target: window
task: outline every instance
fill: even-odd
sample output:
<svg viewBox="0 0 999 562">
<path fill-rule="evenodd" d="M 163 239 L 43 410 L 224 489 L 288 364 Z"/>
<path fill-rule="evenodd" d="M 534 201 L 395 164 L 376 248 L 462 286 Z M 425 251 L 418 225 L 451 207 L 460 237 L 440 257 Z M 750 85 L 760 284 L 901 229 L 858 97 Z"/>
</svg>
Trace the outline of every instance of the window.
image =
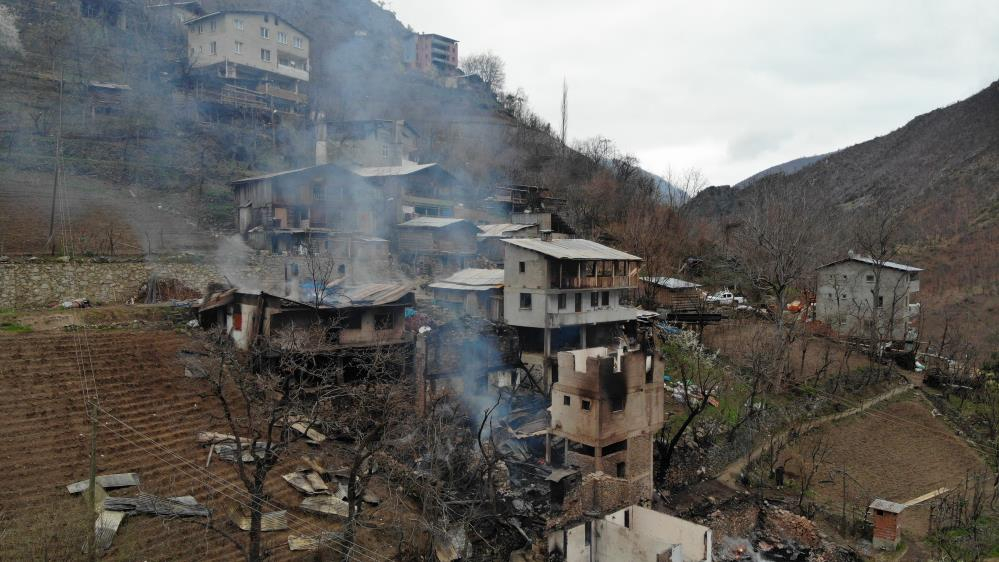
<svg viewBox="0 0 999 562">
<path fill-rule="evenodd" d="M 582 293 L 575 293 L 575 312 L 581 312 L 582 310 Z"/>
<path fill-rule="evenodd" d="M 601 293 L 601 305 L 604 306 L 609 306 L 609 291 L 605 291 Z"/>
<path fill-rule="evenodd" d="M 216 41 L 212 41 L 209 45 L 209 50 L 210 54 L 215 55 L 217 54 L 217 43 Z"/>
<path fill-rule="evenodd" d="M 262 61 L 269 62 L 271 61 L 271 51 L 267 49 L 261 49 L 260 56 Z"/>
<path fill-rule="evenodd" d="M 217 23 L 215 20 L 211 20 L 209 24 L 209 31 L 211 32 L 215 32 L 217 28 Z"/>
<path fill-rule="evenodd" d="M 266 27 L 261 26 L 263 27 L 260 27 L 260 36 L 263 38 L 269 38 L 269 29 Z"/>
<path fill-rule="evenodd" d="M 520 293 L 520 309 L 531 309 L 532 305 L 531 299 L 532 295 L 529 293 Z"/>
<path fill-rule="evenodd" d="M 877 305 L 878 308 L 883 308 L 884 304 L 884 297 L 882 296 L 878 296 L 878 300 Z"/>
<path fill-rule="evenodd" d="M 239 41 L 235 41 L 234 48 L 234 52 L 237 54 L 242 54 L 243 50 L 243 43 Z"/>
<path fill-rule="evenodd" d="M 604 277 L 613 276 L 613 262 L 607 261 L 601 261 L 598 265 L 599 268 L 598 271 L 599 276 Z"/>
<path fill-rule="evenodd" d="M 626 528 L 630 528 L 630 510 L 626 510 L 624 513 L 624 527 Z"/>
<path fill-rule="evenodd" d="M 590 546 L 592 539 L 592 529 L 591 525 L 592 525 L 591 521 L 586 521 L 584 525 L 584 540 L 585 546 Z"/>
<path fill-rule="evenodd" d="M 866 277 L 866 281 L 869 282 L 873 282 L 875 281 L 875 277 L 874 274 L 867 274 Z"/>
<path fill-rule="evenodd" d="M 325 199 L 325 191 L 322 185 L 316 185 L 312 187 L 312 198 L 317 201 L 321 201 Z"/>
<path fill-rule="evenodd" d="M 583 410 L 587 411 L 591 410 L 591 404 L 590 400 L 586 400 L 584 398 L 581 402 L 581 406 Z"/>
<path fill-rule="evenodd" d="M 626 477 L 626 462 L 618 462 L 616 466 L 616 476 L 620 478 Z"/>
<path fill-rule="evenodd" d="M 592 277 L 596 275 L 596 262 L 589 261 L 584 263 L 584 275 L 587 277 Z"/>
<path fill-rule="evenodd" d="M 571 397 L 567 395 L 563 397 L 563 405 L 568 406 L 572 405 L 571 404 Z"/>
<path fill-rule="evenodd" d="M 234 27 L 235 29 L 240 31 L 244 30 L 244 22 L 243 20 L 239 18 L 235 18 L 233 21 Z"/>
<path fill-rule="evenodd" d="M 600 294 L 597 292 L 593 292 L 591 293 L 590 294 L 590 304 L 591 308 L 595 308 L 599 306 L 599 302 Z"/>
<path fill-rule="evenodd" d="M 343 322 L 344 329 L 359 330 L 362 328 L 362 313 L 353 313 L 348 315 L 347 315 Z"/>
<path fill-rule="evenodd" d="M 391 330 L 394 326 L 394 315 L 391 313 L 380 313 L 375 315 L 375 330 Z"/>
<path fill-rule="evenodd" d="M 520 262 L 519 263 L 519 273 L 525 273 L 526 271 L 526 262 L 522 261 Z"/>
<path fill-rule="evenodd" d="M 627 440 L 623 440 L 603 447 L 601 449 L 601 456 L 606 456 L 615 453 L 627 450 Z"/>
<path fill-rule="evenodd" d="M 623 411 L 625 407 L 625 398 L 623 396 L 619 397 L 611 398 L 610 404 L 612 412 L 616 412 Z"/>
<path fill-rule="evenodd" d="M 567 299 L 565 293 L 557 294 L 557 304 L 559 310 L 564 310 L 567 305 Z"/>
<path fill-rule="evenodd" d="M 277 41 L 278 43 L 287 45 L 288 44 L 288 40 L 287 33 L 280 30 L 277 34 Z"/>
<path fill-rule="evenodd" d="M 303 49 L 303 41 L 301 37 L 294 37 L 293 40 L 293 44 L 294 48 L 301 49 Z"/>
<path fill-rule="evenodd" d="M 203 23 L 199 23 L 197 27 L 197 31 L 199 34 L 203 33 L 204 30 Z"/>
</svg>

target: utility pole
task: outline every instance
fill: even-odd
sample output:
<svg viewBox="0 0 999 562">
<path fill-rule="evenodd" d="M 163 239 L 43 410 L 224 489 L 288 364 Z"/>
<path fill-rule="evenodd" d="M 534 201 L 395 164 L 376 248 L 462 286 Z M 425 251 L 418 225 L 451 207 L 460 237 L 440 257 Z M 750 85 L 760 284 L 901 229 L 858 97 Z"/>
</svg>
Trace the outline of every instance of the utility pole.
<svg viewBox="0 0 999 562">
<path fill-rule="evenodd" d="M 97 407 L 96 402 L 91 402 L 90 407 L 91 429 L 90 458 L 88 496 L 89 513 L 98 518 L 98 512 L 96 508 L 96 497 L 97 449 L 96 443 L 97 435 Z M 95 523 L 89 533 L 87 545 L 88 560 L 92 562 L 96 561 L 97 557 L 96 552 L 97 527 L 95 518 Z"/>
<path fill-rule="evenodd" d="M 845 466 L 841 465 L 842 479 L 842 528 L 841 533 L 845 536 L 847 528 L 846 510 L 847 474 Z"/>
<path fill-rule="evenodd" d="M 567 135 L 568 113 L 568 88 L 566 79 L 564 77 L 563 82 L 562 98 L 561 107 L 561 126 L 560 135 L 563 146 L 567 146 Z"/>
<path fill-rule="evenodd" d="M 58 115 L 55 148 L 55 163 L 53 187 L 50 217 L 50 224 L 48 240 L 51 245 L 51 253 L 54 257 L 56 251 L 56 247 L 54 235 L 54 228 L 56 209 L 56 205 L 61 168 L 61 141 L 63 118 L 63 108 L 64 74 L 60 68 L 60 73 L 58 103 Z"/>
</svg>

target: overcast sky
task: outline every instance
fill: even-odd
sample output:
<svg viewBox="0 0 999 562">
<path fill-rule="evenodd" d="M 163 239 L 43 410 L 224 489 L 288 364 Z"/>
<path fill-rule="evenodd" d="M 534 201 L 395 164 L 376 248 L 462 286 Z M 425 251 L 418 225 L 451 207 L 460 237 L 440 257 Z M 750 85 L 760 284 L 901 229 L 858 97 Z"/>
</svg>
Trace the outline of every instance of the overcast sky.
<svg viewBox="0 0 999 562">
<path fill-rule="evenodd" d="M 922 1 L 918 0 L 809 2 L 790 1 L 560 0 L 389 0 L 389 8 L 416 31 L 437 33 L 458 39 L 460 55 L 491 50 L 506 62 L 508 91 L 523 87 L 534 110 L 555 125 L 558 121 L 563 76 L 569 83 L 569 137 L 579 139 L 600 135 L 611 138 L 621 150 L 637 155 L 645 167 L 655 173 L 694 166 L 701 169 L 712 184 L 732 184 L 769 166 L 801 156 L 824 153 L 892 131 L 915 116 L 968 97 L 999 78 L 999 0 Z"/>
</svg>

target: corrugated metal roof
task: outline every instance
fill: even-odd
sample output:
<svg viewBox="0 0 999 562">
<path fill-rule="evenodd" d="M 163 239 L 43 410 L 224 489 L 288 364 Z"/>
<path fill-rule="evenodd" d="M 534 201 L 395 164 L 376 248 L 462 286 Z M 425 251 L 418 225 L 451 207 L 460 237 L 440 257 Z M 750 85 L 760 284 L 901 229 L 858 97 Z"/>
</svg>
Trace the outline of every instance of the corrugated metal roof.
<svg viewBox="0 0 999 562">
<path fill-rule="evenodd" d="M 676 278 L 664 277 L 641 277 L 641 280 L 651 284 L 670 289 L 675 289 L 696 288 L 701 287 L 701 285 Z"/>
<path fill-rule="evenodd" d="M 821 269 L 849 261 L 857 261 L 859 262 L 877 266 L 879 262 L 869 257 L 855 255 L 826 264 L 816 269 Z M 881 265 L 886 268 L 909 272 L 916 272 L 923 271 L 923 269 L 907 265 L 889 261 L 885 261 Z"/>
<path fill-rule="evenodd" d="M 407 175 L 440 165 L 436 163 L 419 164 L 411 163 L 397 166 L 359 167 L 352 167 L 351 171 L 362 177 L 374 177 L 397 176 Z"/>
<path fill-rule="evenodd" d="M 502 288 L 504 283 L 504 271 L 499 269 L 477 269 L 472 268 L 461 270 L 444 280 L 430 284 L 429 288 L 481 291 Z"/>
<path fill-rule="evenodd" d="M 373 283 L 352 287 L 345 287 L 334 289 L 333 294 L 327 296 L 323 301 L 323 305 L 338 308 L 345 308 L 361 306 L 381 306 L 396 303 L 412 291 L 406 285 L 398 284 L 377 284 Z"/>
<path fill-rule="evenodd" d="M 482 233 L 478 234 L 478 237 L 483 238 L 501 238 L 505 236 L 509 233 L 529 228 L 535 227 L 538 225 L 528 224 L 499 223 L 501 224 L 494 224 L 478 225 Z"/>
<path fill-rule="evenodd" d="M 399 227 L 422 227 L 439 228 L 452 225 L 457 223 L 464 222 L 472 223 L 464 219 L 454 218 L 432 217 L 418 217 L 400 224 Z"/>
<path fill-rule="evenodd" d="M 904 510 L 906 506 L 898 503 L 882 499 L 876 499 L 870 504 L 869 508 L 897 514 Z"/>
<path fill-rule="evenodd" d="M 642 258 L 617 250 L 589 240 L 581 239 L 562 239 L 547 241 L 535 239 L 504 239 L 503 242 L 559 259 L 584 260 L 618 260 L 641 261 Z"/>
<path fill-rule="evenodd" d="M 275 172 L 232 181 L 229 185 L 232 185 L 282 176 L 296 174 L 313 170 L 328 169 L 339 169 L 344 171 L 348 171 L 334 164 L 323 164 L 288 170 Z"/>
</svg>

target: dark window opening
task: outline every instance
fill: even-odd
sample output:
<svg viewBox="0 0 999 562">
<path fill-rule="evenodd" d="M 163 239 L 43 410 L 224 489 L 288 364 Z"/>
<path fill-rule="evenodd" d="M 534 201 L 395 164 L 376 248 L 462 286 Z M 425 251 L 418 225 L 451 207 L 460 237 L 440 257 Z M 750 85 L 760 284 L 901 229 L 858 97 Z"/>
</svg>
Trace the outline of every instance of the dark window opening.
<svg viewBox="0 0 999 562">
<path fill-rule="evenodd" d="M 594 457 L 596 453 L 595 448 L 591 446 L 569 440 L 568 445 L 570 451 L 585 456 Z"/>
<path fill-rule="evenodd" d="M 883 308 L 884 304 L 884 297 L 882 296 L 878 296 L 878 300 L 877 307 L 879 308 Z"/>
<path fill-rule="evenodd" d="M 595 308 L 599 306 L 599 293 L 597 292 L 594 292 L 590 293 L 590 304 L 592 308 Z"/>
<path fill-rule="evenodd" d="M 624 527 L 626 528 L 630 528 L 630 510 L 626 510 L 624 513 Z"/>
<path fill-rule="evenodd" d="M 575 296 L 575 312 L 581 312 L 582 310 L 582 293 L 576 293 Z"/>
<path fill-rule="evenodd" d="M 343 320 L 343 326 L 345 329 L 358 330 L 362 328 L 362 313 L 353 313 L 351 314 L 347 314 Z"/>
<path fill-rule="evenodd" d="M 581 404 L 582 409 L 587 411 L 591 410 L 591 402 L 588 400 L 582 399 Z"/>
<path fill-rule="evenodd" d="M 616 412 L 624 410 L 625 406 L 625 397 L 612 397 L 610 402 L 612 411 Z"/>
<path fill-rule="evenodd" d="M 626 477 L 626 462 L 619 462 L 616 466 L 616 477 L 622 478 Z"/>
<path fill-rule="evenodd" d="M 590 546 L 592 539 L 592 523 L 588 520 L 584 525 L 584 541 L 586 546 Z"/>
<path fill-rule="evenodd" d="M 394 328 L 394 315 L 390 313 L 381 313 L 375 315 L 375 330 L 388 330 Z"/>
<path fill-rule="evenodd" d="M 571 405 L 571 397 L 567 395 L 563 397 L 563 403 L 566 407 L 567 406 Z"/>
<path fill-rule="evenodd" d="M 601 456 L 605 456 L 622 451 L 627 450 L 628 443 L 626 439 L 606 446 L 601 448 Z"/>
<path fill-rule="evenodd" d="M 520 309 L 531 309 L 532 305 L 532 297 L 530 293 L 520 293 Z"/>
<path fill-rule="evenodd" d="M 604 306 L 609 306 L 609 294 L 611 294 L 607 291 L 605 291 L 601 293 L 601 305 Z"/>
<path fill-rule="evenodd" d="M 526 271 L 526 262 L 521 261 L 520 263 L 519 261 L 519 272 L 521 273 L 525 273 Z"/>
<path fill-rule="evenodd" d="M 339 275 L 345 275 L 346 273 L 346 265 L 341 263 L 338 267 L 338 271 Z"/>
<path fill-rule="evenodd" d="M 565 309 L 567 305 L 567 301 L 566 294 L 562 293 L 557 295 L 558 308 L 559 310 L 563 310 Z"/>
</svg>

